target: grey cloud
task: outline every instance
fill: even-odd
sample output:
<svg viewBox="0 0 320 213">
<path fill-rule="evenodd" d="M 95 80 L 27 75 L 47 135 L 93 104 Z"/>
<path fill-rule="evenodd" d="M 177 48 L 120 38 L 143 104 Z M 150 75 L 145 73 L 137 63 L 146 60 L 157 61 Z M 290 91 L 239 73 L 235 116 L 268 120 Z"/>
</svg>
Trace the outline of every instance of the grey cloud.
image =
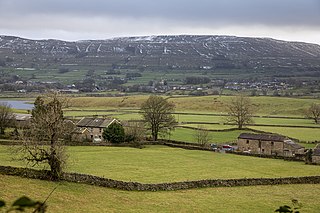
<svg viewBox="0 0 320 213">
<path fill-rule="evenodd" d="M 203 23 L 215 25 L 232 24 L 250 24 L 273 25 L 292 25 L 315 26 L 320 26 L 320 0 L 223 0 L 219 1 L 209 0 L 163 0 L 159 1 L 147 0 L 53 0 L 0 0 L 0 17 L 7 17 L 16 16 L 21 17 L 31 15 L 41 14 L 50 16 L 52 14 L 58 15 L 58 14 L 71 16 L 98 17 L 130 18 L 143 19 L 148 18 L 163 19 L 168 21 L 193 22 Z"/>
<path fill-rule="evenodd" d="M 9 34 L 34 38 L 55 38 L 72 40 L 94 38 L 105 38 L 117 36 L 149 35 L 166 34 L 221 34 L 245 36 L 255 36 L 270 37 L 288 40 L 302 40 L 320 44 L 320 0 L 223 0 L 217 1 L 211 0 L 109 0 L 0 0 L 0 34 Z"/>
</svg>

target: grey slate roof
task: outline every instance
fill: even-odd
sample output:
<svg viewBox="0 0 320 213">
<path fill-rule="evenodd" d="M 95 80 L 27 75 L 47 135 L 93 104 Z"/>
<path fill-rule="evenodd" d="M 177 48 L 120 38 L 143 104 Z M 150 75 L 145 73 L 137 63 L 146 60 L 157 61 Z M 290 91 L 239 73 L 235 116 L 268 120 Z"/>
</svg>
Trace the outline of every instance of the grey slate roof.
<svg viewBox="0 0 320 213">
<path fill-rule="evenodd" d="M 108 127 L 111 123 L 115 121 L 115 119 L 111 118 L 83 118 L 76 124 L 78 127 L 82 127 L 99 128 L 103 128 Z"/>
<path fill-rule="evenodd" d="M 14 113 L 14 115 L 17 121 L 25 121 L 31 118 L 33 116 L 30 114 L 26 114 Z"/>
<path fill-rule="evenodd" d="M 318 144 L 313 151 L 313 155 L 318 156 L 320 156 L 320 144 Z"/>
<path fill-rule="evenodd" d="M 238 138 L 241 139 L 247 139 L 256 140 L 271 141 L 275 141 L 284 142 L 287 138 L 285 136 L 274 134 L 261 134 L 245 133 L 241 133 Z"/>
<path fill-rule="evenodd" d="M 73 133 L 78 134 L 82 134 L 86 132 L 87 130 L 88 132 L 88 129 L 84 127 L 76 127 L 73 132 Z"/>
<path fill-rule="evenodd" d="M 290 145 L 290 146 L 296 149 L 299 149 L 304 148 L 304 147 L 298 144 L 293 142 L 294 141 L 288 140 L 284 142 Z"/>
</svg>

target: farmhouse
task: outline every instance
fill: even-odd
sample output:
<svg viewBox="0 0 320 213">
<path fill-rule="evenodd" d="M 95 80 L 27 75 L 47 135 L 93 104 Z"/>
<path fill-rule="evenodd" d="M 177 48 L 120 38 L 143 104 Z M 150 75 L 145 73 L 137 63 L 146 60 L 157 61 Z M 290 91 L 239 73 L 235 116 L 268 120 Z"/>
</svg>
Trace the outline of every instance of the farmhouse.
<svg viewBox="0 0 320 213">
<path fill-rule="evenodd" d="M 92 141 L 91 137 L 91 133 L 87 128 L 83 127 L 77 127 L 73 130 L 71 138 L 73 140 L 71 141 L 83 142 L 88 141 Z"/>
<path fill-rule="evenodd" d="M 26 114 L 14 113 L 16 123 L 17 127 L 22 128 L 20 127 L 25 127 L 27 125 L 31 118 L 32 117 L 31 114 Z"/>
<path fill-rule="evenodd" d="M 301 146 L 295 143 L 291 140 L 286 137 L 281 135 L 271 134 L 257 134 L 247 133 L 243 133 L 239 135 L 237 143 L 239 151 L 244 152 L 249 152 L 255 154 L 275 155 L 282 156 L 291 157 L 297 154 L 304 154 L 304 147 Z"/>
<path fill-rule="evenodd" d="M 76 125 L 79 129 L 80 127 L 79 132 L 83 132 L 85 134 L 90 136 L 90 140 L 103 140 L 102 135 L 104 127 L 105 128 L 115 122 L 120 123 L 119 121 L 113 118 L 85 118 L 85 117 L 81 119 Z"/>
<path fill-rule="evenodd" d="M 313 151 L 312 158 L 312 163 L 319 164 L 320 164 L 320 145 L 319 143 Z"/>
</svg>

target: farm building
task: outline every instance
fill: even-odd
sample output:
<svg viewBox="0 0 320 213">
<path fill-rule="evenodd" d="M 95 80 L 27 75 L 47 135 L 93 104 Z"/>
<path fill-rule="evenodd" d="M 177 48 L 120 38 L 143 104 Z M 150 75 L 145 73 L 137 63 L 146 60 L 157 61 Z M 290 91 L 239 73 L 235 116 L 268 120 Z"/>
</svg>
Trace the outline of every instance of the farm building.
<svg viewBox="0 0 320 213">
<path fill-rule="evenodd" d="M 15 119 L 17 127 L 21 128 L 26 126 L 30 120 L 32 116 L 31 114 L 26 114 L 14 113 Z"/>
<path fill-rule="evenodd" d="M 92 141 L 91 137 L 91 133 L 90 132 L 87 128 L 83 127 L 76 127 L 72 133 L 71 140 L 74 141 L 81 142 L 88 141 Z"/>
<path fill-rule="evenodd" d="M 304 147 L 303 147 L 284 136 L 280 135 L 272 134 L 257 134 L 247 133 L 243 133 L 239 135 L 237 143 L 239 151 L 244 152 L 249 152 L 255 154 L 275 155 L 282 156 L 290 157 L 299 154 L 304 155 Z"/>
<path fill-rule="evenodd" d="M 319 164 L 320 164 L 320 145 L 319 143 L 313 151 L 312 158 L 312 163 Z"/>
<path fill-rule="evenodd" d="M 87 137 L 87 135 L 90 135 L 90 140 L 96 141 L 95 140 L 100 141 L 98 140 L 103 140 L 102 133 L 103 133 L 103 129 L 115 122 L 120 123 L 119 121 L 113 118 L 83 118 L 75 125 L 79 128 L 82 128 L 84 134 L 86 134 L 82 137 Z"/>
</svg>

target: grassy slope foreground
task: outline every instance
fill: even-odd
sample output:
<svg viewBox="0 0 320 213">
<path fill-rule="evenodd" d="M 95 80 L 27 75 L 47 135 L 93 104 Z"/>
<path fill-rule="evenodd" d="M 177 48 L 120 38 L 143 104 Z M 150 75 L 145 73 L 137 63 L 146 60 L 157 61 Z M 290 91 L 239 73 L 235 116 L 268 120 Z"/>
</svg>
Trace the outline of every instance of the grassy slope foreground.
<svg viewBox="0 0 320 213">
<path fill-rule="evenodd" d="M 302 176 L 319 175 L 319 167 L 311 165 L 306 165 L 302 162 L 292 162 L 279 160 L 259 158 L 193 150 L 188 150 L 173 148 L 162 146 L 148 146 L 144 149 L 140 149 L 121 147 L 68 147 L 69 161 L 68 171 L 96 175 L 119 180 L 130 181 L 134 181 L 146 183 L 153 183 L 170 182 L 192 180 L 213 179 L 248 178 Z M 7 146 L 0 146 L 0 159 L 1 165 L 24 166 L 19 162 L 12 162 L 8 153 Z"/>
<path fill-rule="evenodd" d="M 1 188 L 0 193 L 0 198 L 10 201 L 15 200 L 18 196 L 26 195 L 37 200 L 43 201 L 54 188 L 59 185 L 55 191 L 50 197 L 47 202 L 48 206 L 48 212 L 149 212 L 240 212 L 238 213 L 256 212 L 267 213 L 272 212 L 281 205 L 287 204 L 291 205 L 291 199 L 297 199 L 304 205 L 300 212 L 319 212 L 320 206 L 320 199 L 317 192 L 320 190 L 320 185 L 297 185 L 263 186 L 238 187 L 228 188 L 214 188 L 161 192 L 136 192 L 124 191 L 73 183 L 58 183 L 7 176 L 0 175 Z"/>
</svg>

